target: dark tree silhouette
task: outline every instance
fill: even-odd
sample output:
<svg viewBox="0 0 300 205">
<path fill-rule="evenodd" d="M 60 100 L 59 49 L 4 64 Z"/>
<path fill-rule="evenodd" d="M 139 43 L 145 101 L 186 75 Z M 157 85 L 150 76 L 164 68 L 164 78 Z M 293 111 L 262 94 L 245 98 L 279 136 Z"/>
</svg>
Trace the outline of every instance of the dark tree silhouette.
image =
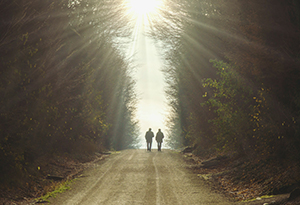
<svg viewBox="0 0 300 205">
<path fill-rule="evenodd" d="M 130 148 L 135 145 L 137 136 L 137 123 L 134 119 L 136 101 L 135 90 L 135 81 L 131 78 L 129 62 L 122 54 L 116 39 L 130 35 L 130 25 L 123 5 L 118 0 L 110 1 L 96 1 L 92 0 L 78 1 L 63 1 L 55 2 L 46 0 L 41 2 L 36 0 L 24 1 L 0 1 L 0 54 L 1 58 L 0 77 L 0 133 L 0 173 L 8 175 L 0 180 L 9 180 L 21 176 L 30 175 L 25 171 L 38 157 L 48 154 L 59 154 L 67 153 L 78 156 L 92 153 L 106 149 L 121 149 Z"/>
<path fill-rule="evenodd" d="M 294 1 L 253 1 L 249 2 L 239 1 L 196 1 L 174 0 L 169 3 L 158 20 L 154 22 L 152 36 L 163 41 L 168 49 L 166 56 L 165 76 L 169 86 L 166 91 L 172 110 L 168 124 L 170 124 L 170 146 L 195 146 L 198 152 L 229 149 L 244 154 L 251 155 L 275 156 L 283 159 L 287 156 L 299 156 L 299 126 L 297 122 L 299 118 L 299 71 L 299 4 Z M 218 59 L 219 63 L 215 61 L 214 65 L 209 63 L 209 59 Z"/>
</svg>

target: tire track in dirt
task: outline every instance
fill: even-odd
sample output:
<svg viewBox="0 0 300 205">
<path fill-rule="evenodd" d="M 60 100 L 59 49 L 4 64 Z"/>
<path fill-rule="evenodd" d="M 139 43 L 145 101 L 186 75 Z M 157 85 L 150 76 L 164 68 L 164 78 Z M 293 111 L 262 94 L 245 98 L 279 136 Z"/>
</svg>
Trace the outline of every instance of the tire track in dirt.
<svg viewBox="0 0 300 205">
<path fill-rule="evenodd" d="M 159 186 L 160 181 L 159 178 L 160 180 L 158 169 L 155 163 L 155 157 L 157 156 L 157 152 L 152 159 L 152 162 L 155 169 L 155 173 L 156 177 L 155 176 L 156 186 L 156 205 L 160 205 L 160 184 Z"/>
</svg>

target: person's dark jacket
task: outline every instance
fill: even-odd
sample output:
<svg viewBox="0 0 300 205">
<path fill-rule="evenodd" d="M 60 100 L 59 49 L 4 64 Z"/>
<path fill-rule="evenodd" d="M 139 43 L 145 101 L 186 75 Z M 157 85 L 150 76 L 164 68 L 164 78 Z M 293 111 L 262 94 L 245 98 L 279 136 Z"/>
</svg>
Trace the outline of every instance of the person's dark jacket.
<svg viewBox="0 0 300 205">
<path fill-rule="evenodd" d="M 162 142 L 164 137 L 164 134 L 160 131 L 158 131 L 156 135 L 156 141 L 158 142 Z"/>
<path fill-rule="evenodd" d="M 152 137 L 153 139 L 154 135 L 152 131 L 147 131 L 145 137 L 147 142 L 152 142 Z"/>
</svg>

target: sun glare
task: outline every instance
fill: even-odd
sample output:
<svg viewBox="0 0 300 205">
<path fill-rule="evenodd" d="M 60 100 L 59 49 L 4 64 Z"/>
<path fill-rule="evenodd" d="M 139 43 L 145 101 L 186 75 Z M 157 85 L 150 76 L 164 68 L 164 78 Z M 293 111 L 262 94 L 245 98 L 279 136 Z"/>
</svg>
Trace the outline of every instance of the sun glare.
<svg viewBox="0 0 300 205">
<path fill-rule="evenodd" d="M 132 11 L 139 15 L 144 15 L 155 12 L 156 9 L 160 6 L 161 0 L 129 0 L 129 3 Z"/>
</svg>

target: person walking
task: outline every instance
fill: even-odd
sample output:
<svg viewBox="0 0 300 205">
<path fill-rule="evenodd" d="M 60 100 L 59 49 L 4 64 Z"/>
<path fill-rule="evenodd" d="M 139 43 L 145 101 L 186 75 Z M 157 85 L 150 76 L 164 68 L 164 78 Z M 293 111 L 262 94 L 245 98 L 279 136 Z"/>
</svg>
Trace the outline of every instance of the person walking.
<svg viewBox="0 0 300 205">
<path fill-rule="evenodd" d="M 162 142 L 163 142 L 164 135 L 161 131 L 161 129 L 159 129 L 156 135 L 156 139 L 158 147 L 158 151 L 161 151 Z"/>
<path fill-rule="evenodd" d="M 147 151 L 151 151 L 152 142 L 152 138 L 154 137 L 153 131 L 152 133 L 151 128 L 149 128 L 149 129 L 146 133 L 145 137 L 147 144 Z"/>
</svg>

